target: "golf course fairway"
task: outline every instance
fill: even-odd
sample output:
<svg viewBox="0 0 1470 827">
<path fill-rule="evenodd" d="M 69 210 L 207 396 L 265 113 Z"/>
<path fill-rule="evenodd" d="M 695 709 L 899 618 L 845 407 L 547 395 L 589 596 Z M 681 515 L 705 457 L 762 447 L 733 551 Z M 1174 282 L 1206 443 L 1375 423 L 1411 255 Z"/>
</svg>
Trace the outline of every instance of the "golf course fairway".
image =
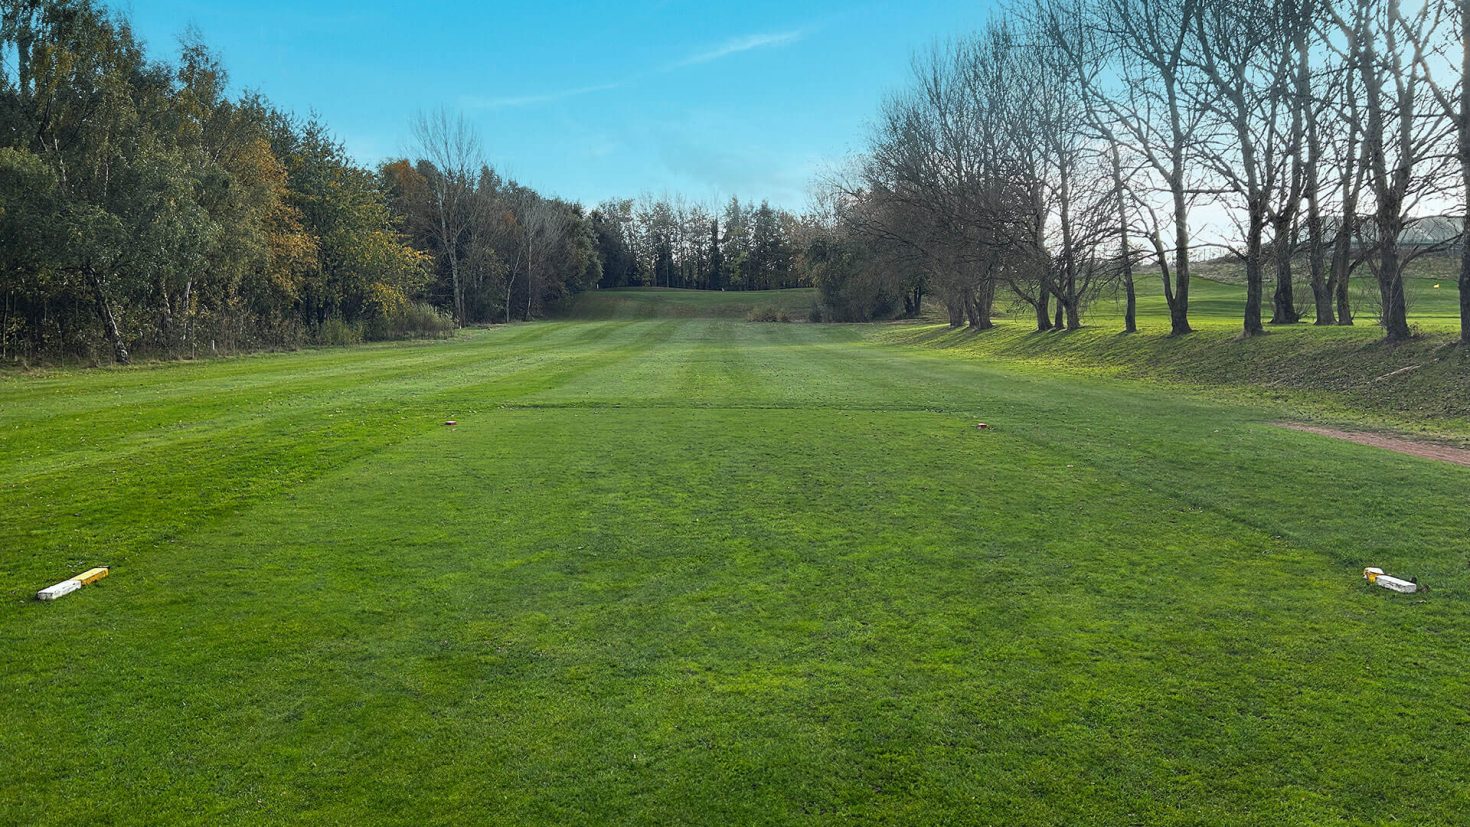
<svg viewBox="0 0 1470 827">
<path fill-rule="evenodd" d="M 875 327 L 751 323 L 725 317 L 543 322 L 464 332 L 450 341 L 369 346 L 96 371 L 65 370 L 0 380 L 0 823 L 574 823 L 1453 824 L 1470 812 L 1470 469 L 1279 427 L 1280 408 L 1136 382 L 1077 376 L 889 343 Z M 53 604 L 34 601 L 35 591 L 96 565 L 111 576 Z M 1365 565 L 1419 580 L 1431 590 L 1403 596 L 1364 583 Z"/>
</svg>

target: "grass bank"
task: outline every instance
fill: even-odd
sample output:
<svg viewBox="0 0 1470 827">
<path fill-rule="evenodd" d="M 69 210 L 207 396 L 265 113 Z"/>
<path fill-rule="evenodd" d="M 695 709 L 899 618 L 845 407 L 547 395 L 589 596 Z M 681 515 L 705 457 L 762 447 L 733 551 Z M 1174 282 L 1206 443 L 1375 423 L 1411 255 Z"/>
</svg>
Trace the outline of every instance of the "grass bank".
<svg viewBox="0 0 1470 827">
<path fill-rule="evenodd" d="M 1451 279 L 1409 278 L 1410 322 L 1418 333 L 1414 340 L 1396 346 L 1384 343 L 1367 298 L 1358 303 L 1355 326 L 1314 327 L 1310 314 L 1298 325 L 1269 326 L 1266 335 L 1243 340 L 1240 335 L 1245 289 L 1233 280 L 1196 279 L 1191 290 L 1191 321 L 1196 333 L 1171 338 L 1166 305 L 1156 280 L 1139 279 L 1138 334 L 1123 335 L 1122 305 L 1111 297 L 1095 302 L 1084 319 L 1086 327 L 1081 331 L 1036 333 L 1030 318 L 1020 312 L 1002 316 L 994 331 L 951 330 L 931 317 L 927 323 L 876 326 L 868 330 L 876 341 L 925 347 L 958 358 L 1009 363 L 1021 369 L 1047 371 L 1063 375 L 1153 380 L 1208 391 L 1218 397 L 1272 403 L 1293 417 L 1384 428 L 1470 443 L 1470 351 L 1455 344 L 1458 321 L 1457 292 Z"/>
<path fill-rule="evenodd" d="M 1401 345 L 1385 345 L 1376 329 L 1296 326 L 1272 329 L 1267 335 L 1245 339 L 1216 324 L 1186 336 L 1172 337 L 1157 331 L 1128 335 L 1096 326 L 1073 332 L 1038 333 L 1017 322 L 1006 322 L 987 332 L 953 330 L 941 325 L 888 326 L 872 332 L 881 341 L 934 348 L 958 357 L 1023 363 L 1035 369 L 1068 374 L 1169 381 L 1222 392 L 1238 397 L 1267 399 L 1284 405 L 1296 416 L 1379 426 L 1461 440 L 1470 439 L 1470 349 L 1458 346 L 1450 334 L 1426 334 Z"/>
</svg>

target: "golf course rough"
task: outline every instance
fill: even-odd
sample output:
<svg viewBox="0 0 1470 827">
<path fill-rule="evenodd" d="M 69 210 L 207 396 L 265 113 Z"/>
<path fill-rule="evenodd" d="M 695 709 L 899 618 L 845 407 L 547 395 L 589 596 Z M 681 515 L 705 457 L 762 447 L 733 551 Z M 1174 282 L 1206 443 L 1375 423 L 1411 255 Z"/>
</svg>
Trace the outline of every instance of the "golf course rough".
<svg viewBox="0 0 1470 827">
<path fill-rule="evenodd" d="M 1190 394 L 1161 385 L 1074 376 L 899 344 L 877 328 L 658 317 L 540 323 L 466 332 L 451 341 L 339 349 L 114 371 L 63 371 L 0 381 L 0 823 L 540 823 L 1455 824 L 1470 810 L 1469 469 L 1279 427 L 1280 407 Z M 112 575 L 55 604 L 35 601 L 37 589 L 99 564 Z M 1431 585 L 1429 594 L 1397 595 L 1364 582 L 1367 564 Z"/>
</svg>

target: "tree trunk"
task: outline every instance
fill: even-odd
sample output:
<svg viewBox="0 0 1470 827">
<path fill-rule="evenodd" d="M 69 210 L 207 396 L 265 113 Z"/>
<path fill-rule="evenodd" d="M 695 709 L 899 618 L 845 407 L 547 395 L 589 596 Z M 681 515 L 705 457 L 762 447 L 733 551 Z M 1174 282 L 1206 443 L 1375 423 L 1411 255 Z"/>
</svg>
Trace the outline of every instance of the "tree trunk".
<svg viewBox="0 0 1470 827">
<path fill-rule="evenodd" d="M 1457 129 L 1462 178 L 1462 198 L 1470 199 L 1470 0 L 1460 0 L 1459 14 L 1461 27 L 1461 85 Z M 1461 265 L 1458 284 L 1461 326 L 1460 339 L 1463 344 L 1470 345 L 1470 238 L 1461 235 Z M 1463 215 L 1467 219 L 1461 230 L 1470 229 L 1470 210 L 1466 206 L 1468 202 L 1462 202 Z"/>
<path fill-rule="evenodd" d="M 186 282 L 181 301 L 181 311 L 183 315 L 181 345 L 190 346 L 193 330 L 192 323 L 194 319 L 194 315 L 192 311 L 192 291 L 194 278 L 190 277 Z"/>
<path fill-rule="evenodd" d="M 1173 189 L 1175 224 L 1175 285 L 1169 303 L 1171 319 L 1171 335 L 1180 335 L 1192 332 L 1188 319 L 1190 275 L 1188 249 L 1189 241 L 1188 228 L 1186 224 L 1187 206 L 1181 181 L 1177 181 Z"/>
<path fill-rule="evenodd" d="M 1382 322 L 1387 340 L 1391 342 L 1403 342 L 1411 338 L 1411 333 L 1406 316 L 1406 300 L 1396 243 L 1386 242 L 1380 257 L 1379 283 L 1383 317 Z"/>
<path fill-rule="evenodd" d="M 106 296 L 101 279 L 95 271 L 89 270 L 87 274 L 93 290 L 95 307 L 103 327 L 104 334 L 112 347 L 115 360 L 119 365 L 130 365 L 130 357 L 127 350 L 114 312 Z"/>
<path fill-rule="evenodd" d="M 168 292 L 165 278 L 159 277 L 158 284 L 159 319 L 158 319 L 160 338 L 163 346 L 167 352 L 171 352 L 174 344 L 174 312 L 171 298 Z"/>
<path fill-rule="evenodd" d="M 1293 247 L 1289 221 L 1275 221 L 1273 247 L 1276 275 L 1276 287 L 1273 297 L 1273 314 L 1270 324 L 1297 324 L 1300 320 L 1300 314 L 1296 311 L 1294 291 L 1292 280 L 1292 261 Z"/>
<path fill-rule="evenodd" d="M 969 327 L 975 330 L 979 330 L 979 314 L 978 299 L 974 288 L 966 288 L 963 294 L 962 298 L 965 316 Z"/>
<path fill-rule="evenodd" d="M 1308 221 L 1309 269 L 1315 309 L 1315 325 L 1321 326 L 1332 325 L 1336 322 L 1334 311 L 1331 284 L 1327 278 L 1326 267 L 1325 245 L 1322 239 L 1322 230 L 1320 217 L 1309 217 Z"/>
<path fill-rule="evenodd" d="M 1333 285 L 1334 300 L 1336 308 L 1336 326 L 1353 326 L 1354 323 L 1350 291 L 1350 283 L 1351 271 L 1350 262 L 1343 261 L 1340 271 L 1335 265 L 1333 278 L 1337 280 Z"/>
<path fill-rule="evenodd" d="M 1263 286 L 1263 270 L 1262 266 L 1264 221 L 1253 204 L 1247 235 L 1247 246 L 1245 258 L 1245 267 L 1247 283 L 1247 292 L 1244 312 L 1243 333 L 1247 336 L 1253 336 L 1265 333 L 1262 321 Z"/>
<path fill-rule="evenodd" d="M 1136 317 L 1137 300 L 1131 265 L 1125 263 L 1124 281 L 1126 301 L 1125 308 L 1125 332 L 1130 334 L 1138 332 Z"/>
<path fill-rule="evenodd" d="M 1116 195 L 1120 238 L 1120 263 L 1126 298 L 1125 317 L 1125 333 L 1137 333 L 1136 314 L 1136 294 L 1134 285 L 1128 224 L 1120 152 L 1115 141 L 1110 147 L 1111 168 Z"/>
<path fill-rule="evenodd" d="M 451 251 L 450 258 L 452 288 L 454 292 L 454 302 L 456 323 L 462 327 L 467 323 L 464 297 L 464 292 L 462 288 L 458 264 L 458 255 Z"/>
<path fill-rule="evenodd" d="M 1345 213 L 1342 222 L 1334 238 L 1329 277 L 1329 288 L 1336 306 L 1336 325 L 1341 326 L 1351 326 L 1353 322 L 1350 297 L 1350 281 L 1352 260 L 1352 238 L 1349 223 L 1354 217 L 1349 213 Z"/>
<path fill-rule="evenodd" d="M 1470 345 L 1470 240 L 1462 239 L 1461 264 L 1458 287 L 1459 291 L 1459 302 L 1461 325 L 1461 333 L 1460 337 L 1463 344 Z M 1470 172 L 1467 172 L 1467 179 L 1470 179 Z"/>
<path fill-rule="evenodd" d="M 980 330 L 988 330 L 994 328 L 993 317 L 993 309 L 995 293 L 995 282 L 991 279 L 987 278 L 983 283 L 980 289 L 979 307 L 980 313 Z"/>
</svg>

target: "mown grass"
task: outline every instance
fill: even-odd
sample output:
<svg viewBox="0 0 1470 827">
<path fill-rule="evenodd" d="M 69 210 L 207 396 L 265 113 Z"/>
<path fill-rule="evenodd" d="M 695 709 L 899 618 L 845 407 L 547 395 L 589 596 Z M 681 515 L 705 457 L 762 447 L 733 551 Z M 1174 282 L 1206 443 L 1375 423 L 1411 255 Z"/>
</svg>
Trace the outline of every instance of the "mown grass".
<svg viewBox="0 0 1470 827">
<path fill-rule="evenodd" d="M 753 324 L 721 319 L 546 323 L 472 332 L 452 341 L 3 379 L 0 392 L 0 823 L 782 823 L 824 821 L 1030 824 L 1457 823 L 1470 802 L 1465 679 L 1470 663 L 1467 470 L 1273 427 L 1284 408 L 1271 400 L 1235 401 L 1008 361 L 993 363 L 881 340 L 902 328 Z M 92 564 L 113 564 L 113 576 L 54 605 L 33 602 L 34 590 Z M 1434 590 L 1410 598 L 1366 587 L 1357 572 L 1368 563 L 1419 578 Z"/>
</svg>

